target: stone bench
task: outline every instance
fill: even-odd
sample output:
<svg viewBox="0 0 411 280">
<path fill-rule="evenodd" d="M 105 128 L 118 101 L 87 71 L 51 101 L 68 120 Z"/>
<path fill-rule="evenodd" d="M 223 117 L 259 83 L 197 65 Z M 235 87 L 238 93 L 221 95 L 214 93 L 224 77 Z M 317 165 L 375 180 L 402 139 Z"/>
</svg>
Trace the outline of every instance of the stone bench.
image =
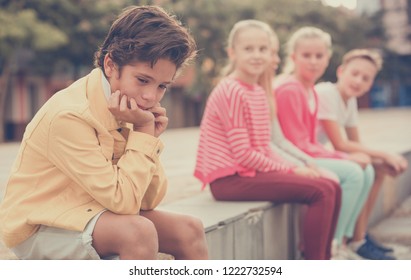
<svg viewBox="0 0 411 280">
<path fill-rule="evenodd" d="M 160 205 L 159 209 L 182 214 L 188 214 L 199 218 L 203 223 L 209 248 L 210 259 L 225 259 L 229 260 L 242 259 L 296 259 L 300 258 L 298 249 L 299 239 L 299 204 L 276 204 L 269 202 L 223 202 L 214 200 L 207 187 L 202 193 Z M 369 222 L 371 233 L 379 229 L 383 220 L 387 217 L 407 198 L 411 196 L 411 167 L 406 172 L 397 178 L 386 177 Z M 402 153 L 411 164 L 411 150 Z M 409 239 L 411 240 L 411 233 Z"/>
<path fill-rule="evenodd" d="M 230 260 L 241 259 L 293 259 L 297 257 L 296 246 L 298 238 L 296 227 L 298 227 L 298 206 L 289 204 L 276 204 L 269 202 L 223 202 L 214 200 L 209 190 L 207 189 L 200 194 L 160 206 L 160 210 L 183 214 L 188 214 L 198 218 L 202 221 L 204 226 L 209 249 L 209 254 L 211 259 L 226 259 Z"/>
</svg>

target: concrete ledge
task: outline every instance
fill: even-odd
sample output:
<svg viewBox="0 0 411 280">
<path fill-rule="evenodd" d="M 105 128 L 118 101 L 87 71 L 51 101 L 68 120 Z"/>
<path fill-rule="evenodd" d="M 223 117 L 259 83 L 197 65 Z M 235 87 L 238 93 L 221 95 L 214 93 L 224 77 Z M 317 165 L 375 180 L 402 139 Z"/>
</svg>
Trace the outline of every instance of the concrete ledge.
<svg viewBox="0 0 411 280">
<path fill-rule="evenodd" d="M 211 259 L 227 259 L 231 260 L 242 259 L 299 259 L 298 245 L 300 241 L 299 230 L 299 204 L 276 204 L 269 202 L 223 202 L 214 200 L 208 188 L 201 193 L 160 206 L 159 209 L 172 212 L 191 215 L 200 219 L 204 225 Z M 382 221 L 388 217 L 405 199 L 411 196 L 411 167 L 405 173 L 396 178 L 386 177 L 369 222 L 371 234 L 376 231 L 381 232 Z M 411 151 L 402 154 L 411 162 Z M 401 237 L 411 241 L 411 233 L 405 237 Z M 378 232 L 373 234 L 378 236 Z"/>
<path fill-rule="evenodd" d="M 214 200 L 209 190 L 207 188 L 202 194 L 160 206 L 158 209 L 182 214 L 188 214 L 198 218 L 202 221 L 204 225 L 211 259 L 294 259 L 296 256 L 297 235 L 295 235 L 298 216 L 298 212 L 295 206 L 288 204 L 274 204 L 270 202 L 223 202 Z"/>
<path fill-rule="evenodd" d="M 214 200 L 209 190 L 207 189 L 198 195 L 173 202 L 165 205 L 161 205 L 158 209 L 178 213 L 187 213 L 201 219 L 207 232 L 211 231 L 218 227 L 226 225 L 244 217 L 249 212 L 258 211 L 262 209 L 273 207 L 273 204 L 269 202 L 239 202 L 235 201 L 231 202 L 223 202 Z"/>
</svg>

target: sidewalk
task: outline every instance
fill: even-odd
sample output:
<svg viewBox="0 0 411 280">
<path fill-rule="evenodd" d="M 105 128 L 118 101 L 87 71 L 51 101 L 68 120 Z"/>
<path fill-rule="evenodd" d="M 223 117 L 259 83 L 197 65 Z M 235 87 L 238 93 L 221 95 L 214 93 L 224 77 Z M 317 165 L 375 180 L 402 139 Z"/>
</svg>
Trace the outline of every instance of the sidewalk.
<svg viewBox="0 0 411 280">
<path fill-rule="evenodd" d="M 162 203 L 164 205 L 171 202 L 201 193 L 201 183 L 192 176 L 199 134 L 198 126 L 193 128 L 173 129 L 168 130 L 162 135 L 162 139 L 165 144 L 165 149 L 162 156 L 164 166 L 169 179 L 169 188 L 166 196 Z M 411 108 L 405 109 L 375 110 L 364 110 L 360 112 L 360 125 L 362 141 L 372 147 L 398 153 L 411 152 L 411 130 L 407 128 L 411 119 Z M 404 259 L 411 259 L 411 221 L 411 206 L 411 199 L 402 205 L 396 205 L 397 210 L 390 205 L 395 189 L 388 187 L 383 189 L 388 201 L 382 201 L 384 213 L 394 213 L 395 222 L 390 217 L 373 226 L 371 230 L 373 234 L 386 240 L 390 240 L 390 244 L 394 245 L 397 250 L 397 258 Z M 10 169 L 18 150 L 19 143 L 6 143 L 0 145 L 0 201 L 1 201 Z M 0 260 L 13 258 L 12 254 L 0 243 Z M 400 233 L 403 238 L 392 239 L 388 238 Z M 408 182 L 409 188 L 411 188 L 411 182 Z M 389 231 L 385 225 L 388 223 Z"/>
</svg>

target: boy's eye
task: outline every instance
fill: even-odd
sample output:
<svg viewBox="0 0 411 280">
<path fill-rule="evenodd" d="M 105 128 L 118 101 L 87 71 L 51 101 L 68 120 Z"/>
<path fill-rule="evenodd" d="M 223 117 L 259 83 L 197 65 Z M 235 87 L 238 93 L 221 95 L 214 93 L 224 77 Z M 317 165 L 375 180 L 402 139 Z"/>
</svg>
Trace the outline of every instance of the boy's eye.
<svg viewBox="0 0 411 280">
<path fill-rule="evenodd" d="M 167 89 L 167 85 L 159 85 L 159 88 L 163 90 L 166 90 Z"/>
<path fill-rule="evenodd" d="M 144 83 L 144 84 L 149 82 L 145 79 L 141 78 L 137 78 L 139 82 Z"/>
<path fill-rule="evenodd" d="M 364 82 L 367 82 L 371 79 L 367 76 L 364 76 L 363 79 Z"/>
</svg>

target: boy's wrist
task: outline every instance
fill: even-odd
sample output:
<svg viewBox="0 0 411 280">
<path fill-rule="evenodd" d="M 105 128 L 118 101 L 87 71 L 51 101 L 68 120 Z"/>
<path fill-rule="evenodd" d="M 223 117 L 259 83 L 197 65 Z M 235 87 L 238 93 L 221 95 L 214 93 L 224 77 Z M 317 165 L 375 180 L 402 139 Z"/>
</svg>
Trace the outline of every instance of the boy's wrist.
<svg viewBox="0 0 411 280">
<path fill-rule="evenodd" d="M 139 126 L 133 125 L 133 131 L 138 132 L 149 134 L 149 135 L 154 136 L 155 130 L 154 125 Z"/>
<path fill-rule="evenodd" d="M 163 149 L 163 144 L 160 138 L 155 137 L 146 133 L 133 131 L 129 134 L 126 146 L 126 150 L 131 150 L 141 152 L 143 153 L 153 160 L 157 160 Z"/>
</svg>

